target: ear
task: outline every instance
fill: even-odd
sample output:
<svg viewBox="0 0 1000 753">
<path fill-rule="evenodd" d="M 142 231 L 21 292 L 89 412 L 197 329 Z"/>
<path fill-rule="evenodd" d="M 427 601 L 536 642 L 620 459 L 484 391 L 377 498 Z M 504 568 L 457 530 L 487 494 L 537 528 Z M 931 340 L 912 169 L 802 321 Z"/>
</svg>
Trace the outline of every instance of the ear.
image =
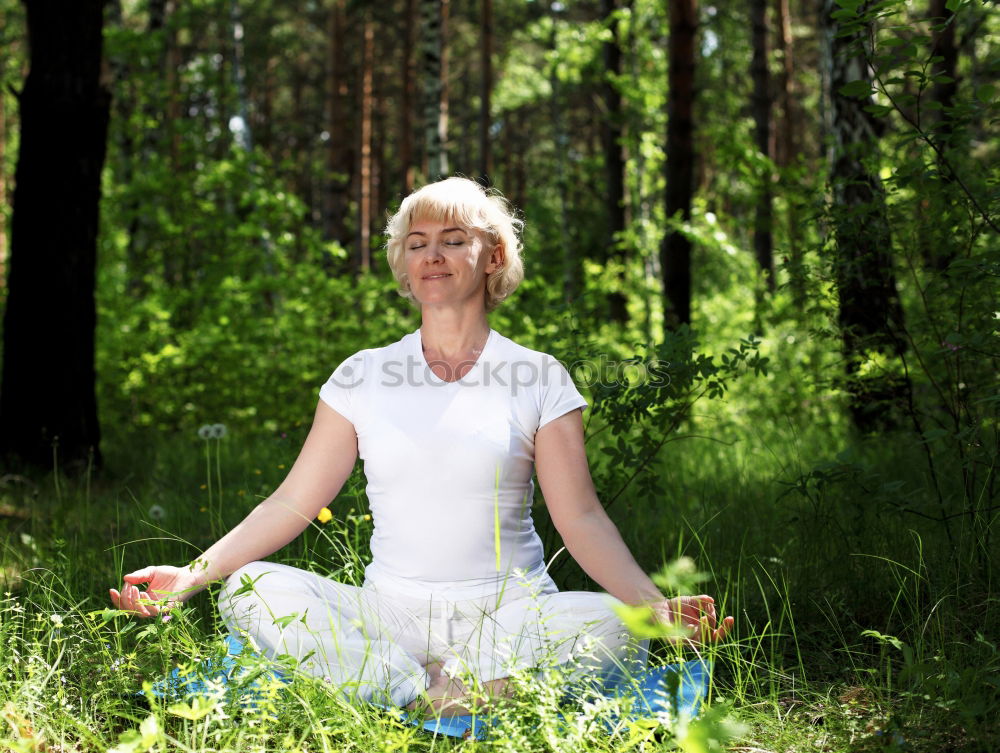
<svg viewBox="0 0 1000 753">
<path fill-rule="evenodd" d="M 505 256 L 504 250 L 502 245 L 498 243 L 493 246 L 490 253 L 490 258 L 485 270 L 488 275 L 503 267 Z"/>
</svg>

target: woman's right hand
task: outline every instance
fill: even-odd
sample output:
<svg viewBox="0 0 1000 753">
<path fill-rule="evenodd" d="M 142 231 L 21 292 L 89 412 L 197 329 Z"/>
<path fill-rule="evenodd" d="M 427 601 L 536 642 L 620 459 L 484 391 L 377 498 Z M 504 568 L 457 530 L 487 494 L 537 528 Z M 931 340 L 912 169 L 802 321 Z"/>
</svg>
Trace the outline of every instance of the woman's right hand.
<svg viewBox="0 0 1000 753">
<path fill-rule="evenodd" d="M 173 607 L 185 601 L 205 586 L 203 579 L 189 567 L 180 568 L 172 566 L 150 566 L 124 576 L 125 582 L 120 591 L 115 589 L 109 589 L 110 599 L 117 608 L 144 617 L 152 617 L 167 613 Z M 140 584 L 146 584 L 146 591 L 140 590 Z"/>
</svg>

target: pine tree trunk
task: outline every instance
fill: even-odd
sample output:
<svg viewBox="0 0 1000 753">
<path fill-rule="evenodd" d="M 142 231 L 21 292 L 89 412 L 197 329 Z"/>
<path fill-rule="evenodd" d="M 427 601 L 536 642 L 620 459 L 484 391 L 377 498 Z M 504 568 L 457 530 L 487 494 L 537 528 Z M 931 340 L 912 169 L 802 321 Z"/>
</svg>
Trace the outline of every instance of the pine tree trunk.
<svg viewBox="0 0 1000 753">
<path fill-rule="evenodd" d="M 751 73 L 753 81 L 752 108 L 755 125 L 755 140 L 758 151 L 770 162 L 773 158 L 773 144 L 771 124 L 771 100 L 766 18 L 767 0 L 750 0 L 750 9 L 753 50 Z M 765 166 L 758 189 L 755 212 L 754 235 L 754 249 L 759 268 L 764 275 L 769 290 L 774 291 L 774 273 L 772 247 L 772 197 L 770 168 Z"/>
<path fill-rule="evenodd" d="M 359 185 L 358 204 L 359 209 L 356 269 L 367 272 L 371 268 L 370 235 L 372 215 L 372 133 L 373 99 L 374 29 L 370 10 L 366 10 L 363 27 L 363 43 L 361 77 L 359 92 L 360 125 L 359 136 Z"/>
<path fill-rule="evenodd" d="M 4 288 L 6 281 L 6 264 L 8 239 L 7 234 L 7 181 L 6 164 L 7 124 L 5 108 L 5 93 L 0 90 L 0 291 Z M 0 55 L 0 85 L 4 83 L 6 59 L 5 55 Z M 0 13 L 0 26 L 5 20 L 2 13 Z"/>
<path fill-rule="evenodd" d="M 492 79 L 493 21 L 492 0 L 481 0 L 481 9 L 480 26 L 481 30 L 480 49 L 481 53 L 480 76 L 479 157 L 479 166 L 480 182 L 484 185 L 490 185 L 493 170 L 490 132 L 491 120 L 491 107 Z"/>
<path fill-rule="evenodd" d="M 329 135 L 325 151 L 327 178 L 324 187 L 324 235 L 327 240 L 335 240 L 345 247 L 349 247 L 349 238 L 345 221 L 350 187 L 351 161 L 351 131 L 344 112 L 345 72 L 344 0 L 332 0 L 328 13 L 328 80 L 325 104 L 326 129 Z"/>
<path fill-rule="evenodd" d="M 447 74 L 447 56 L 446 29 L 448 13 L 448 0 L 421 0 L 421 32 L 420 36 L 421 54 L 421 82 L 425 169 L 428 181 L 432 181 L 448 175 L 448 161 L 446 151 L 448 116 L 448 99 L 445 85 Z"/>
<path fill-rule="evenodd" d="M 777 16 L 778 46 L 781 55 L 782 69 L 778 80 L 781 115 L 775 146 L 775 160 L 778 167 L 787 168 L 798 157 L 797 118 L 796 102 L 793 95 L 795 56 L 789 0 L 776 0 L 775 7 Z M 786 230 L 788 255 L 785 261 L 795 311 L 804 311 L 806 303 L 806 288 L 799 215 L 801 198 L 793 191 L 786 191 Z"/>
<path fill-rule="evenodd" d="M 414 46 L 414 31 L 417 27 L 417 0 L 405 0 L 406 8 L 401 31 L 402 38 L 401 95 L 400 120 L 400 160 L 402 168 L 402 179 L 403 191 L 406 196 L 413 191 L 415 177 L 413 138 L 414 76 L 413 64 Z"/>
<path fill-rule="evenodd" d="M 625 204 L 625 159 L 623 143 L 623 125 L 622 98 L 616 82 L 622 71 L 622 52 L 620 44 L 620 24 L 615 15 L 617 8 L 617 0 L 602 0 L 602 14 L 611 32 L 611 37 L 603 45 L 605 73 L 601 89 L 605 110 L 601 131 L 607 189 L 606 198 L 607 230 L 604 242 L 606 257 L 623 265 L 628 261 L 621 235 L 626 227 Z M 625 323 L 628 319 L 627 298 L 624 292 L 625 276 L 620 273 L 616 283 L 623 289 L 608 294 L 609 315 L 612 321 Z"/>
<path fill-rule="evenodd" d="M 869 66 L 857 49 L 864 39 L 855 35 L 837 36 L 837 23 L 830 18 L 833 0 L 827 0 L 821 19 L 827 87 L 830 178 L 833 203 L 831 210 L 836 244 L 834 267 L 839 306 L 838 321 L 843 344 L 850 408 L 856 427 L 865 432 L 891 427 L 897 422 L 894 406 L 904 399 L 909 386 L 902 377 L 892 376 L 892 369 L 862 369 L 872 352 L 897 357 L 904 353 L 903 314 L 896 286 L 884 192 L 878 174 L 868 166 L 878 150 L 880 122 L 864 110 L 866 101 L 838 93 L 847 83 L 870 78 Z"/>
<path fill-rule="evenodd" d="M 61 469 L 85 467 L 89 459 L 100 461 L 94 361 L 96 248 L 102 168 L 104 163 L 111 97 L 101 78 L 104 0 L 77 0 L 71 4 L 45 0 L 26 0 L 31 67 L 20 98 L 21 129 L 14 198 L 9 293 L 4 319 L 4 353 L 0 401 L 0 454 L 11 454 L 31 464 L 52 467 L 55 452 Z"/>
<path fill-rule="evenodd" d="M 941 58 L 935 64 L 932 72 L 933 76 L 943 76 L 951 80 L 943 80 L 934 84 L 931 90 L 931 100 L 940 106 L 935 132 L 936 139 L 948 146 L 952 135 L 951 120 L 946 113 L 953 105 L 958 86 L 957 75 L 958 51 L 955 38 L 955 13 L 947 7 L 947 0 L 930 0 L 929 15 L 933 26 L 932 35 L 932 55 Z M 941 170 L 942 177 L 950 180 L 950 170 Z"/>
<path fill-rule="evenodd" d="M 669 34 L 667 151 L 666 160 L 666 217 L 686 222 L 690 220 L 694 185 L 694 127 L 693 108 L 695 95 L 694 76 L 696 61 L 695 35 L 697 27 L 697 11 L 696 0 L 673 0 L 670 4 Z M 668 330 L 691 322 L 691 241 L 682 233 L 669 228 L 662 242 L 660 254 L 665 296 L 665 326 Z"/>
</svg>

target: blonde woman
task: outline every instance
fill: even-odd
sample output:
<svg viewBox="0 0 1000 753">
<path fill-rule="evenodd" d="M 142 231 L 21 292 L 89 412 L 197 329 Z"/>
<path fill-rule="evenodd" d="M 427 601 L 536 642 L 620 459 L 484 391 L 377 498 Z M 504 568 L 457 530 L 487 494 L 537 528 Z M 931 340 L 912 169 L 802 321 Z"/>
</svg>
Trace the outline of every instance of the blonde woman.
<svg viewBox="0 0 1000 753">
<path fill-rule="evenodd" d="M 661 620 L 686 626 L 695 639 L 718 641 L 732 628 L 732 617 L 717 623 L 714 601 L 706 595 L 667 600 L 639 567 L 597 498 L 585 454 L 581 413 L 587 406 L 564 368 L 551 356 L 524 348 L 491 329 L 486 315 L 514 291 L 523 278 L 519 221 L 505 200 L 468 179 L 452 178 L 425 186 L 407 197 L 388 224 L 388 261 L 403 295 L 420 307 L 421 326 L 394 344 L 361 351 L 340 365 L 321 389 L 313 425 L 296 462 L 279 488 L 191 565 L 148 567 L 125 576 L 125 586 L 109 592 L 115 606 L 145 617 L 155 616 L 214 581 L 224 580 L 219 607 L 230 629 L 249 635 L 266 655 L 295 657 L 300 669 L 331 681 L 348 696 L 446 715 L 468 713 L 478 700 L 503 694 L 511 671 L 557 663 L 588 674 L 645 658 L 612 609 L 616 602 L 650 605 Z M 298 536 L 339 491 L 361 456 L 374 523 L 371 560 L 360 588 L 264 559 Z M 537 475 L 548 511 L 570 554 L 607 593 L 559 592 L 546 570 L 542 545 L 532 522 L 533 474 Z"/>
</svg>

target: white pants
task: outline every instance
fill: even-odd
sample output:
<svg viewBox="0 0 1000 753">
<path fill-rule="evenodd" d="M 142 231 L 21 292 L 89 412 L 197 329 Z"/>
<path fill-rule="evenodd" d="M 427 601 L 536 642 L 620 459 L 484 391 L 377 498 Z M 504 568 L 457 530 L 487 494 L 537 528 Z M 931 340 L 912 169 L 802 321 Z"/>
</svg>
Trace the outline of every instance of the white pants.
<svg viewBox="0 0 1000 753">
<path fill-rule="evenodd" d="M 268 562 L 252 562 L 230 575 L 220 594 L 220 612 L 231 630 L 247 633 L 270 658 L 292 657 L 300 670 L 337 684 L 346 697 L 404 706 L 419 696 L 431 682 L 424 666 L 440 661 L 445 674 L 479 683 L 505 677 L 517 670 L 569 664 L 574 673 L 603 676 L 645 664 L 646 644 L 635 642 L 612 609 L 616 601 L 606 594 L 583 592 L 557 592 L 551 580 L 506 584 L 501 594 L 452 602 L 438 597 L 423 598 L 366 584 L 359 589 L 297 568 Z"/>
</svg>

